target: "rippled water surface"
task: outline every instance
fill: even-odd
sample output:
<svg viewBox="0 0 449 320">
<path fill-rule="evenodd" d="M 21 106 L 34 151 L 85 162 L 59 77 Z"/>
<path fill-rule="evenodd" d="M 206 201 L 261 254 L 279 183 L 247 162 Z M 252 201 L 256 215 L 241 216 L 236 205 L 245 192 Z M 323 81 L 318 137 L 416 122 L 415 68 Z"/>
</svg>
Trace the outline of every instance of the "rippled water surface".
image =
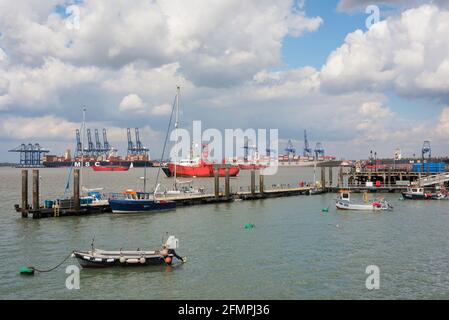
<svg viewBox="0 0 449 320">
<path fill-rule="evenodd" d="M 181 208 L 170 212 L 147 214 L 119 215 L 108 214 L 83 217 L 50 218 L 41 220 L 23 219 L 13 210 L 13 205 L 20 202 L 20 169 L 0 168 L 0 298 L 120 299 L 374 299 L 449 298 L 449 201 L 414 202 L 400 201 L 398 193 L 384 196 L 394 205 L 394 211 L 380 214 L 353 212 L 337 212 L 333 205 L 334 194 L 303 196 Z M 180 240 L 179 254 L 188 257 L 188 263 L 175 267 L 121 268 L 97 270 L 81 269 L 80 290 L 68 290 L 65 286 L 65 266 L 78 263 L 71 258 L 60 268 L 52 272 L 26 277 L 18 275 L 19 267 L 30 264 L 43 268 L 57 265 L 72 249 L 88 249 L 94 236 L 96 247 L 107 249 L 127 248 L 134 249 L 138 247 L 152 249 L 160 245 L 162 236 L 166 231 L 175 234 Z M 105 186 L 107 191 L 120 191 L 126 188 L 140 188 L 139 177 L 143 175 L 143 169 L 134 169 L 127 172 L 84 172 L 84 182 L 89 187 Z M 67 169 L 41 169 L 41 198 L 62 196 Z M 268 188 L 277 183 L 296 184 L 301 180 L 312 181 L 312 170 L 307 168 L 281 168 L 277 175 L 265 179 Z M 377 265 L 380 269 L 380 290 L 368 291 L 365 286 L 367 265 Z M 241 177 L 232 180 L 232 189 L 248 188 L 249 172 L 242 172 Z M 213 182 L 209 179 L 198 179 L 194 185 L 209 188 Z M 251 231 L 243 228 L 246 223 L 256 224 Z M 154 178 L 157 169 L 149 169 L 149 177 Z M 329 213 L 322 213 L 321 209 L 330 205 Z M 164 184 L 169 185 L 171 180 L 163 178 Z"/>
</svg>

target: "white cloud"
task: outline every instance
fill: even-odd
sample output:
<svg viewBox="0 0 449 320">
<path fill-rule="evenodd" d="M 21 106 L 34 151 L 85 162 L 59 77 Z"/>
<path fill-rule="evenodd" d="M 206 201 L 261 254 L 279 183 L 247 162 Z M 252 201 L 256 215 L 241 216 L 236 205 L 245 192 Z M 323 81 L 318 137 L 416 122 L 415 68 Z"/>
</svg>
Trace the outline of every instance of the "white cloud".
<svg viewBox="0 0 449 320">
<path fill-rule="evenodd" d="M 315 31 L 321 24 L 322 20 L 318 17 L 307 17 L 302 9 L 293 9 L 293 0 L 279 2 L 274 6 L 271 0 L 250 0 L 243 2 L 236 0 L 211 0 L 205 5 L 203 0 L 193 0 L 188 2 L 180 0 L 164 1 L 135 0 L 131 6 L 128 1 L 118 0 L 112 3 L 106 0 L 86 0 L 78 4 L 80 11 L 80 30 L 71 30 L 67 28 L 63 17 L 54 11 L 52 6 L 63 1 L 43 1 L 41 7 L 23 0 L 14 1 L 6 0 L 8 9 L 0 13 L 0 29 L 15 31 L 5 33 L 0 41 L 0 45 L 8 47 L 12 58 L 17 62 L 39 65 L 45 57 L 54 57 L 76 65 L 93 65 L 119 68 L 136 61 L 144 61 L 151 67 L 178 62 L 183 72 L 194 82 L 209 86 L 229 85 L 249 79 L 260 69 L 280 65 L 282 40 L 287 35 L 299 36 L 306 32 Z"/>
<path fill-rule="evenodd" d="M 390 6 L 411 7 L 416 6 L 422 4 L 431 3 L 437 5 L 443 6 L 448 4 L 446 0 L 340 0 L 337 7 L 341 11 L 351 11 L 363 9 L 370 5 L 385 5 Z"/>
<path fill-rule="evenodd" d="M 172 107 L 168 104 L 162 104 L 164 105 L 159 105 L 152 108 L 151 112 L 155 115 L 166 115 L 171 113 L 171 111 Z"/>
<path fill-rule="evenodd" d="M 323 87 L 327 90 L 335 92 L 361 90 L 381 90 L 392 89 L 401 95 L 411 97 L 423 97 L 434 98 L 444 101 L 448 101 L 449 80 L 449 36 L 449 11 L 437 7 L 433 5 L 424 5 L 418 8 L 407 10 L 399 15 L 390 17 L 386 20 L 378 23 L 365 32 L 358 30 L 349 34 L 346 38 L 345 43 L 331 54 L 322 69 L 320 75 Z"/>
<path fill-rule="evenodd" d="M 383 119 L 391 118 L 393 115 L 390 109 L 382 106 L 382 103 L 378 102 L 365 102 L 367 103 L 363 103 L 359 110 L 359 114 L 366 119 Z"/>
<path fill-rule="evenodd" d="M 134 94 L 130 94 L 126 96 L 125 96 L 120 103 L 119 107 L 120 111 L 125 112 L 131 111 L 132 112 L 141 112 L 145 110 L 146 105 L 138 95 Z"/>
</svg>

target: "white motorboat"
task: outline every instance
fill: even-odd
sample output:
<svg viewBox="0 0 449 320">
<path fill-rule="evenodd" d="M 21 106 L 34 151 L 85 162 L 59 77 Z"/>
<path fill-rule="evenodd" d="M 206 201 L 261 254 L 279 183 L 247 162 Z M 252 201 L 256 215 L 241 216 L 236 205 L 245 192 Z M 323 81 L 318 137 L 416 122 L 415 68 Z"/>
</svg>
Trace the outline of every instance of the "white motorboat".
<svg viewBox="0 0 449 320">
<path fill-rule="evenodd" d="M 370 202 L 368 201 L 367 194 L 364 197 L 365 202 L 361 203 L 355 203 L 351 201 L 350 196 L 350 191 L 342 191 L 339 198 L 336 199 L 336 209 L 347 210 L 372 211 L 392 210 L 393 206 L 383 199 L 377 200 Z"/>
</svg>

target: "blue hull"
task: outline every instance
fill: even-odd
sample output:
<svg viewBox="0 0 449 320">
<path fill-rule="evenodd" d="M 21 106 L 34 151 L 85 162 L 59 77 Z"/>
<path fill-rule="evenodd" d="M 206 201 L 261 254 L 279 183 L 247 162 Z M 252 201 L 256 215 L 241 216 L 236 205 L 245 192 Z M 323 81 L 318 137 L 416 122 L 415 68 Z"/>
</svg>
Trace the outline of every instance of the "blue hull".
<svg viewBox="0 0 449 320">
<path fill-rule="evenodd" d="M 122 200 L 110 199 L 109 204 L 114 214 L 115 213 L 124 213 L 143 212 L 147 212 L 168 210 L 175 209 L 177 204 L 174 202 L 156 202 L 152 200 Z"/>
</svg>

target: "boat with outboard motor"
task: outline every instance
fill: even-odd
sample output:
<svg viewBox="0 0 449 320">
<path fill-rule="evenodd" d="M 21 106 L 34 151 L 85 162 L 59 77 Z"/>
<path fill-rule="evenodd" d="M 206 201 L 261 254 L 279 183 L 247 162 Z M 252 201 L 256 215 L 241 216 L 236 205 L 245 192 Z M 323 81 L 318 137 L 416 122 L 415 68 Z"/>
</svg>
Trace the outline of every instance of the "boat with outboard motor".
<svg viewBox="0 0 449 320">
<path fill-rule="evenodd" d="M 350 191 L 341 191 L 340 197 L 336 199 L 336 209 L 347 210 L 372 211 L 392 210 L 393 206 L 384 199 L 377 200 L 370 202 L 368 201 L 367 192 L 364 198 L 364 203 L 355 203 L 351 201 L 350 196 Z"/>
<path fill-rule="evenodd" d="M 179 246 L 179 241 L 175 236 L 171 235 L 167 239 L 161 248 L 151 251 L 147 251 L 138 249 L 133 251 L 126 251 L 121 249 L 117 251 L 111 251 L 98 249 L 94 248 L 93 241 L 91 245 L 91 250 L 85 251 L 80 251 L 76 250 L 72 253 L 72 257 L 76 258 L 81 266 L 84 268 L 101 268 L 117 266 L 134 266 L 165 265 L 172 265 L 174 258 L 182 262 L 186 262 L 186 258 L 180 257 L 175 251 Z"/>
</svg>

